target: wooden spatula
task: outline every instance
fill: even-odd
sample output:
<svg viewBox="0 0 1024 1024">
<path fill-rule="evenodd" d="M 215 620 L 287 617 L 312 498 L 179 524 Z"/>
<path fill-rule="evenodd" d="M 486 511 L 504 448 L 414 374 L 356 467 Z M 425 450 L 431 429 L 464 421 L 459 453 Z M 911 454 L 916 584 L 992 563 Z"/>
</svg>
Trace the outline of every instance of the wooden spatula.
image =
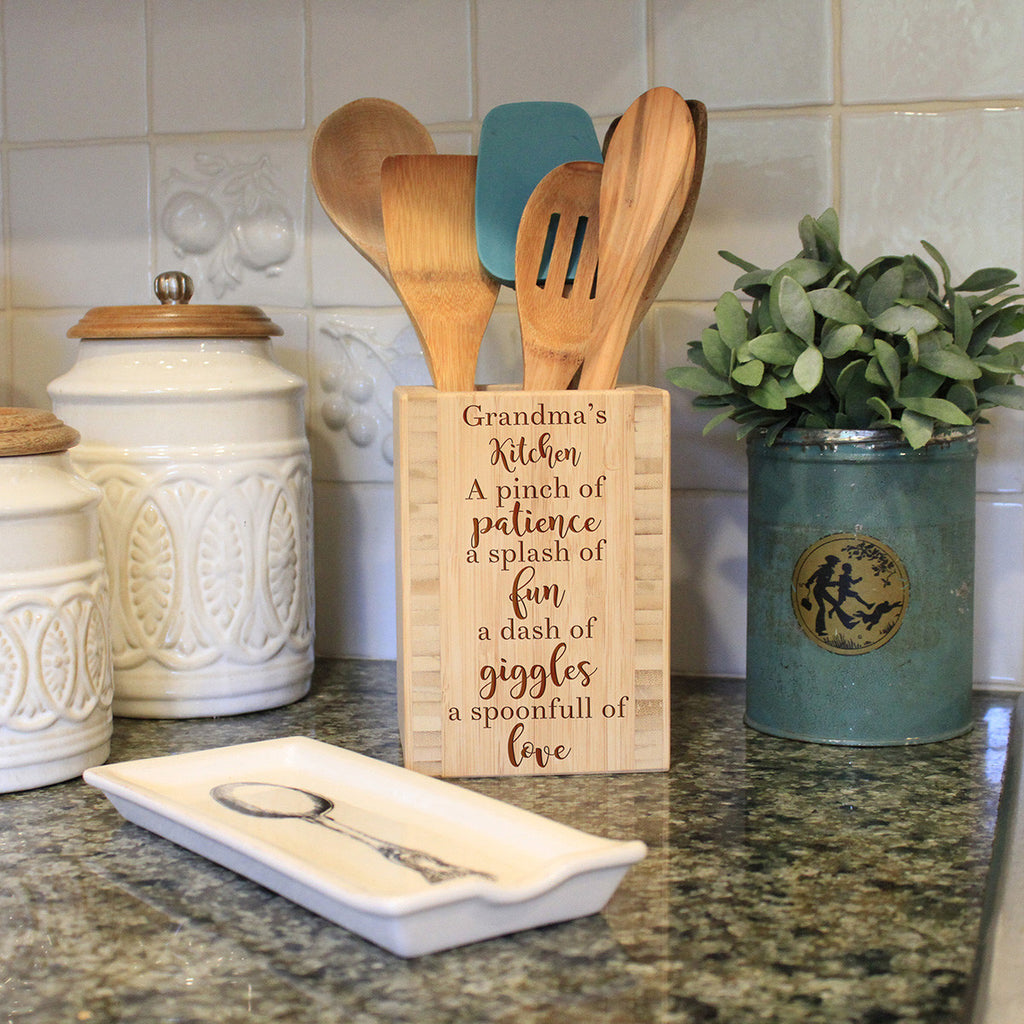
<svg viewBox="0 0 1024 1024">
<path fill-rule="evenodd" d="M 515 253 L 516 292 L 524 357 L 524 390 L 567 389 L 581 363 L 592 328 L 598 249 L 598 220 L 602 165 L 592 161 L 575 161 L 556 167 L 541 180 L 527 201 L 518 230 Z"/>
<path fill-rule="evenodd" d="M 394 285 L 423 345 L 436 388 L 447 391 L 473 390 L 480 344 L 501 286 L 484 271 L 477 252 L 474 217 L 476 170 L 475 155 L 393 155 L 384 160 L 381 170 L 381 194 L 387 257 Z"/>
<path fill-rule="evenodd" d="M 580 389 L 607 389 L 615 386 L 623 353 L 647 283 L 683 210 L 695 168 L 695 141 L 693 120 L 685 100 L 669 87 L 657 87 L 642 94 L 623 115 L 608 144 L 601 184 L 598 302 L 594 323 L 593 342 L 586 353 L 580 379 Z"/>
</svg>

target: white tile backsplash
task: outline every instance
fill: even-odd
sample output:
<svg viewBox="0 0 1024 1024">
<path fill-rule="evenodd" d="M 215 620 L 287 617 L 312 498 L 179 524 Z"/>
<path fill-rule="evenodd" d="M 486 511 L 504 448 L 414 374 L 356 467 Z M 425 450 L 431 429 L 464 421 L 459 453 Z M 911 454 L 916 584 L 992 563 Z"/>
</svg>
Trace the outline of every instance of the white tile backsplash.
<svg viewBox="0 0 1024 1024">
<path fill-rule="evenodd" d="M 147 129 L 145 0 L 77 0 L 72 5 L 62 0 L 10 0 L 4 5 L 3 50 L 6 112 L 6 137 L 15 142 L 31 142 L 143 136 Z"/>
<path fill-rule="evenodd" d="M 149 149 L 145 143 L 122 143 L 114 145 L 91 145 L 14 149 L 7 154 L 9 176 L 5 189 L 10 220 L 11 298 L 15 307 L 116 304 L 149 301 L 150 256 Z"/>
<path fill-rule="evenodd" d="M 72 362 L 78 344 L 65 334 L 88 306 L 152 302 L 152 275 L 179 266 L 196 277 L 196 301 L 259 304 L 285 331 L 273 344 L 278 360 L 308 379 L 307 420 L 314 455 L 318 648 L 322 655 L 395 656 L 394 509 L 389 440 L 391 388 L 426 381 L 425 364 L 399 299 L 324 216 L 308 182 L 309 144 L 322 117 L 354 98 L 377 95 L 399 102 L 433 130 L 439 152 L 472 153 L 483 116 L 500 102 L 559 98 L 585 107 L 600 132 L 648 85 L 669 85 L 710 107 L 708 153 L 702 194 L 685 247 L 654 308 L 627 350 L 620 379 L 669 387 L 672 411 L 672 665 L 679 671 L 742 675 L 745 660 L 746 460 L 729 423 L 702 437 L 708 416 L 665 382 L 665 371 L 686 360 L 686 344 L 713 320 L 713 304 L 739 273 L 716 254 L 725 248 L 762 265 L 774 265 L 798 252 L 797 220 L 835 204 L 852 262 L 886 251 L 915 251 L 925 237 L 950 254 L 957 275 L 987 264 L 1024 269 L 1024 15 L 1018 0 L 775 0 L 381 0 L 0 0 L 3 84 L 1 136 L 0 402 L 46 406 L 46 384 Z M 1024 414 L 1000 410 L 980 433 L 975 669 L 977 678 L 1024 688 Z M 523 376 L 515 293 L 503 287 L 480 351 L 479 382 L 516 384 Z"/>
<path fill-rule="evenodd" d="M 847 113 L 842 119 L 841 221 L 845 255 L 857 266 L 883 252 L 924 254 L 919 241 L 925 238 L 946 256 L 957 281 L 978 267 L 993 266 L 1021 267 L 1024 247 L 1024 109 L 927 112 Z"/>
<path fill-rule="evenodd" d="M 289 0 L 150 0 L 148 7 L 150 22 L 153 127 L 156 132 L 191 132 L 296 129 L 305 125 L 305 19 L 303 5 Z"/>
<path fill-rule="evenodd" d="M 1008 537 L 1019 537 L 1024 526 L 1024 507 L 1018 502 L 979 501 L 976 508 L 975 625 L 974 679 L 1021 685 L 1021 662 L 1024 657 L 1024 626 L 1021 615 L 1024 604 L 1024 546 L 1006 543 Z"/>
<path fill-rule="evenodd" d="M 82 310 L 58 312 L 17 311 L 9 321 L 13 366 L 11 403 L 16 406 L 39 408 L 49 408 L 50 404 L 47 392 L 48 382 L 71 369 L 77 357 L 79 340 L 67 338 L 67 332 L 81 317 Z"/>
<path fill-rule="evenodd" d="M 312 95 L 312 120 L 315 125 L 337 107 L 362 96 L 381 96 L 402 105 L 424 124 L 469 121 L 472 116 L 472 4 L 467 0 L 387 0 L 383 3 L 341 2 L 334 0 L 310 0 Z"/>
<path fill-rule="evenodd" d="M 645 4 L 637 0 L 532 0 L 477 0 L 477 39 L 480 116 L 499 104 L 536 100 L 559 100 L 578 104 L 595 117 L 620 114 L 647 85 Z"/>
<path fill-rule="evenodd" d="M 842 5 L 842 97 L 849 103 L 960 99 L 1017 96 L 1024 90 L 1024 7 L 1016 0 L 901 0 L 897 4 L 889 0 L 846 0 Z"/>
<path fill-rule="evenodd" d="M 783 3 L 766 3 L 761 0 L 651 0 L 654 83 L 671 85 L 685 96 L 702 99 L 710 109 L 778 107 L 829 103 L 833 97 L 831 4 L 819 0 L 787 0 Z"/>
</svg>

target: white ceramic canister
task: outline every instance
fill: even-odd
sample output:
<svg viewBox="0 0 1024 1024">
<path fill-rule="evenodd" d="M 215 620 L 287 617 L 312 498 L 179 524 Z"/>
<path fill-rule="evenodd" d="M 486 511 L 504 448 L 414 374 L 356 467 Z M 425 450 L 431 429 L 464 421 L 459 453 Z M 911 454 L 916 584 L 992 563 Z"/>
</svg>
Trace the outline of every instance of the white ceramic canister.
<svg viewBox="0 0 1024 1024">
<path fill-rule="evenodd" d="M 0 793 L 28 789 L 69 779 L 108 759 L 112 729 L 112 692 L 107 575 L 101 552 L 98 516 L 101 491 L 74 473 L 67 451 L 78 439 L 78 433 L 45 410 L 0 408 Z"/>
<path fill-rule="evenodd" d="M 83 438 L 73 457 L 76 468 L 105 492 L 99 518 L 110 577 L 115 716 L 177 718 L 244 713 L 287 704 L 308 693 L 313 664 L 312 494 L 310 452 L 304 425 L 305 382 L 276 363 L 269 338 L 283 332 L 254 306 L 189 305 L 193 282 L 179 271 L 157 277 L 155 287 L 161 305 L 93 308 L 67 334 L 82 339 L 75 366 L 48 386 L 55 412 L 78 428 Z"/>
</svg>

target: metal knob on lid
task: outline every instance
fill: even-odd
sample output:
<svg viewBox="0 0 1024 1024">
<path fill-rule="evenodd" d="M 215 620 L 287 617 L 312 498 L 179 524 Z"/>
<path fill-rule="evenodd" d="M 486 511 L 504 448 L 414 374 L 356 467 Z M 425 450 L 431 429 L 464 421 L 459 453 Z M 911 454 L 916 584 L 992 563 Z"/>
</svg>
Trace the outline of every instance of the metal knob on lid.
<svg viewBox="0 0 1024 1024">
<path fill-rule="evenodd" d="M 162 305 L 175 304 L 187 304 L 190 300 L 194 293 L 194 286 L 191 278 L 182 271 L 170 271 L 159 274 L 154 281 L 154 291 Z"/>
</svg>

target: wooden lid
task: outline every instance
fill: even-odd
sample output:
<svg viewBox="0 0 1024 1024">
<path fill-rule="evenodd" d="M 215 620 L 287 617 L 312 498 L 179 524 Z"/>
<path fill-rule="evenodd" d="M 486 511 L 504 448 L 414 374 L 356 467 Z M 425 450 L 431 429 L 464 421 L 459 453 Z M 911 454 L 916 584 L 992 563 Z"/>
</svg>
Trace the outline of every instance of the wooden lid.
<svg viewBox="0 0 1024 1024">
<path fill-rule="evenodd" d="M 66 425 L 50 412 L 41 409 L 0 407 L 0 456 L 21 456 L 61 452 L 77 444 L 80 439 L 79 432 Z"/>
<path fill-rule="evenodd" d="M 223 305 L 188 305 L 193 292 L 193 283 L 187 275 L 178 270 L 161 274 L 155 279 L 154 290 L 162 305 L 116 306 L 91 308 L 67 333 L 67 337 L 87 339 L 134 338 L 200 338 L 204 337 L 241 338 L 278 336 L 284 332 L 258 307 Z"/>
</svg>

